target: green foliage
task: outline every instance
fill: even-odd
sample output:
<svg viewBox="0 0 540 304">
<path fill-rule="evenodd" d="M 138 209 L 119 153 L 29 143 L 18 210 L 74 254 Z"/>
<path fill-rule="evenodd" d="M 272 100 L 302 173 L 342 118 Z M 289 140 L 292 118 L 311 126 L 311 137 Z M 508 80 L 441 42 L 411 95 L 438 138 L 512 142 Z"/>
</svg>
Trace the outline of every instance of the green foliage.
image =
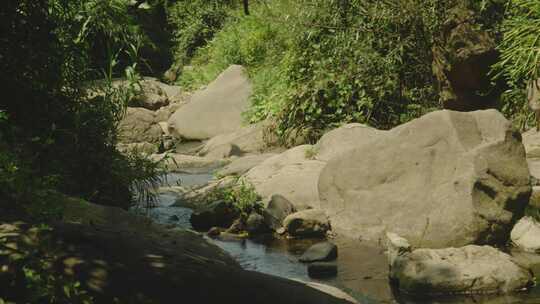
<svg viewBox="0 0 540 304">
<path fill-rule="evenodd" d="M 540 2 L 531 0 L 510 0 L 508 6 L 507 17 L 503 23 L 503 38 L 498 48 L 501 54 L 501 61 L 494 66 L 495 78 L 501 78 L 507 81 L 509 88 L 503 97 L 503 111 L 506 115 L 514 120 L 522 130 L 533 122 L 532 116 L 528 108 L 525 93 L 525 87 L 529 81 L 540 77 L 540 36 L 538 29 L 540 26 Z"/>
<path fill-rule="evenodd" d="M 257 211 L 262 209 L 261 198 L 256 192 L 253 186 L 247 182 L 243 180 L 238 180 L 233 186 L 221 188 L 218 188 L 212 192 L 208 199 L 210 201 L 215 201 L 222 200 L 233 206 L 237 209 L 243 218 L 247 218 L 248 215 L 253 211 Z"/>
<path fill-rule="evenodd" d="M 174 29 L 173 37 L 175 44 L 175 60 L 181 66 L 188 63 L 196 50 L 207 43 L 221 27 L 227 18 L 227 11 L 234 1 L 230 0 L 179 0 L 170 6 L 167 13 L 169 22 Z"/>
<path fill-rule="evenodd" d="M 0 246 L 2 250 L 0 254 L 0 260 L 3 267 L 0 280 L 4 286 L 3 291 L 10 290 L 9 294 L 0 292 L 0 296 L 4 296 L 7 302 L 13 301 L 17 303 L 46 303 L 87 304 L 94 303 L 93 297 L 86 291 L 76 279 L 67 275 L 58 273 L 57 265 L 52 262 L 61 255 L 59 247 L 49 236 L 51 229 L 46 225 L 39 225 L 30 229 L 4 234 L 8 236 L 0 238 Z"/>
<path fill-rule="evenodd" d="M 409 120 L 437 107 L 437 94 L 432 85 L 434 80 L 431 74 L 431 49 L 433 42 L 433 33 L 439 29 L 444 10 L 436 1 L 421 0 L 401 1 L 281 1 L 253 5 L 251 16 L 243 16 L 239 10 L 207 46 L 199 50 L 191 63 L 195 68 L 182 76 L 182 84 L 189 87 L 196 88 L 209 82 L 230 64 L 241 64 L 247 67 L 253 82 L 254 90 L 251 109 L 245 115 L 250 122 L 259 121 L 271 116 L 277 117 L 279 124 L 278 132 L 285 137 L 291 132 L 305 129 L 312 139 L 316 139 L 324 130 L 348 122 L 363 122 L 382 128 L 388 128 Z"/>
</svg>

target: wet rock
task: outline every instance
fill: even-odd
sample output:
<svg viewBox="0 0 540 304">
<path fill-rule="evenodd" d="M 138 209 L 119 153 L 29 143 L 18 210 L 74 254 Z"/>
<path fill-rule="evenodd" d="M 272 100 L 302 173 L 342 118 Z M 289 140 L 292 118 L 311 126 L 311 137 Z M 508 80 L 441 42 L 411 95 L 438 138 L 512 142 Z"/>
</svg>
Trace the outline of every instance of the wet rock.
<svg viewBox="0 0 540 304">
<path fill-rule="evenodd" d="M 529 252 L 536 253 L 540 252 L 540 223 L 539 223 L 531 217 L 526 216 L 519 220 L 514 227 L 511 232 L 511 240 L 513 244 L 525 252 Z"/>
<path fill-rule="evenodd" d="M 427 295 L 485 293 L 505 293 L 525 289 L 533 285 L 533 279 L 529 271 L 517 264 L 511 256 L 489 246 L 470 245 L 458 248 L 432 249 L 421 249 L 411 250 L 406 241 L 397 238 L 387 243 L 396 245 L 389 255 L 390 269 L 390 278 L 400 291 L 408 294 L 419 295 Z"/>
<path fill-rule="evenodd" d="M 250 235 L 254 235 L 267 232 L 270 230 L 266 224 L 263 216 L 255 212 L 252 212 L 249 216 L 246 222 L 246 229 Z"/>
<path fill-rule="evenodd" d="M 169 217 L 169 221 L 172 221 L 176 222 L 180 220 L 180 218 L 176 215 L 172 215 Z"/>
<path fill-rule="evenodd" d="M 226 202 L 222 201 L 218 201 L 213 203 L 208 206 L 204 207 L 204 210 L 196 211 L 192 214 L 190 218 L 190 222 L 195 230 L 204 230 L 208 229 L 212 227 L 221 227 L 225 228 L 229 227 L 238 216 L 238 213 L 235 208 Z"/>
<path fill-rule="evenodd" d="M 291 214 L 284 219 L 283 224 L 289 235 L 295 237 L 324 237 L 327 231 L 331 229 L 330 223 L 325 213 L 321 210 L 312 209 L 310 210 L 305 210 L 295 213 Z"/>
<path fill-rule="evenodd" d="M 245 225 L 240 217 L 234 220 L 234 221 L 231 225 L 226 231 L 228 233 L 233 234 L 237 234 L 241 233 L 245 231 Z"/>
<path fill-rule="evenodd" d="M 288 215 L 292 214 L 295 210 L 294 206 L 284 197 L 282 195 L 276 194 L 271 197 L 270 201 L 267 206 L 263 211 L 263 215 L 265 224 L 272 229 L 275 230 L 283 226 L 283 221 Z"/>
<path fill-rule="evenodd" d="M 336 276 L 338 271 L 336 263 L 328 262 L 314 262 L 307 265 L 308 275 L 312 278 L 324 278 L 329 277 Z"/>
<path fill-rule="evenodd" d="M 299 259 L 300 262 L 308 263 L 320 261 L 331 261 L 336 259 L 338 255 L 338 249 L 336 245 L 330 242 L 322 242 L 314 245 L 309 248 Z"/>
<path fill-rule="evenodd" d="M 213 227 L 208 230 L 207 235 L 214 238 L 220 236 L 220 235 L 223 231 L 223 228 L 217 227 Z"/>
</svg>

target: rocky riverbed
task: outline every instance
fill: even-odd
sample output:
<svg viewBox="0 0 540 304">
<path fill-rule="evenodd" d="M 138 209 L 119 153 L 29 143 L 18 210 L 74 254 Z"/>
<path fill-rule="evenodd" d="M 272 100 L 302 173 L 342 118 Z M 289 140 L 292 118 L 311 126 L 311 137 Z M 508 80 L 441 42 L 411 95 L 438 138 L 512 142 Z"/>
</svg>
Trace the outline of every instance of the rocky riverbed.
<svg viewBox="0 0 540 304">
<path fill-rule="evenodd" d="M 534 232 L 540 228 L 533 217 L 538 207 L 538 180 L 536 170 L 536 147 L 540 137 L 530 132 L 522 137 L 497 110 L 487 110 L 470 112 L 436 111 L 391 130 L 383 131 L 359 124 L 349 124 L 327 132 L 316 144 L 308 144 L 300 137 L 294 138 L 292 147 L 281 147 L 267 130 L 271 120 L 252 125 L 242 125 L 241 115 L 248 105 L 251 86 L 242 67 L 232 66 L 204 89 L 158 109 L 132 108 L 121 127 L 124 149 L 143 149 L 149 157 L 162 163 L 171 175 L 169 180 L 181 183 L 160 188 L 160 205 L 148 211 L 148 216 L 171 227 L 195 228 L 212 236 L 211 241 L 231 254 L 242 267 L 283 277 L 327 283 L 347 291 L 361 302 L 402 303 L 533 303 L 538 299 L 534 288 L 538 237 Z M 326 239 L 337 245 L 337 258 L 302 265 L 297 259 L 312 245 Z"/>
</svg>

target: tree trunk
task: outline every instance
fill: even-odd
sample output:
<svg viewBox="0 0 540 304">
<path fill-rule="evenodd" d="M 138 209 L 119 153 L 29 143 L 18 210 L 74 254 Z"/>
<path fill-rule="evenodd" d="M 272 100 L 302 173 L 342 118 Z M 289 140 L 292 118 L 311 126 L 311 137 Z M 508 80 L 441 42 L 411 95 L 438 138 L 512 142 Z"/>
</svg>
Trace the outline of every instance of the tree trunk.
<svg viewBox="0 0 540 304">
<path fill-rule="evenodd" d="M 243 0 L 243 6 L 245 15 L 250 15 L 249 8 L 249 0 Z"/>
</svg>

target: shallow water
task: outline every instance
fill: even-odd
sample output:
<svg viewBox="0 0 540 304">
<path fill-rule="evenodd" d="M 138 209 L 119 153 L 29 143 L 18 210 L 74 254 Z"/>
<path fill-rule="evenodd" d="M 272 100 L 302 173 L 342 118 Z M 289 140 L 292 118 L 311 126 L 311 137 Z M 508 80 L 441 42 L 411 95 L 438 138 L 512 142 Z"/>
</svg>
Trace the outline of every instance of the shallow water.
<svg viewBox="0 0 540 304">
<path fill-rule="evenodd" d="M 338 273 L 336 277 L 323 280 L 314 280 L 308 277 L 306 265 L 297 261 L 300 256 L 309 246 L 321 240 L 290 240 L 263 238 L 254 240 L 224 240 L 208 239 L 226 251 L 237 260 L 244 269 L 257 271 L 286 278 L 317 282 L 338 287 L 352 295 L 361 303 L 451 304 L 471 303 L 490 304 L 540 304 L 540 287 L 525 293 L 520 293 L 504 296 L 482 296 L 450 297 L 430 299 L 413 299 L 394 293 L 388 282 L 388 268 L 386 256 L 382 250 L 375 244 L 364 243 L 360 241 L 339 238 L 332 240 L 338 247 L 339 253 L 338 262 Z M 158 198 L 157 207 L 150 209 L 146 213 L 149 217 L 160 223 L 179 226 L 188 229 L 192 228 L 189 220 L 192 210 L 180 207 L 170 207 L 177 198 L 177 194 L 171 193 L 161 193 Z M 167 184 L 173 186 L 180 180 L 183 187 L 195 187 L 203 185 L 213 178 L 211 174 L 180 174 L 176 173 L 168 175 Z"/>
</svg>

